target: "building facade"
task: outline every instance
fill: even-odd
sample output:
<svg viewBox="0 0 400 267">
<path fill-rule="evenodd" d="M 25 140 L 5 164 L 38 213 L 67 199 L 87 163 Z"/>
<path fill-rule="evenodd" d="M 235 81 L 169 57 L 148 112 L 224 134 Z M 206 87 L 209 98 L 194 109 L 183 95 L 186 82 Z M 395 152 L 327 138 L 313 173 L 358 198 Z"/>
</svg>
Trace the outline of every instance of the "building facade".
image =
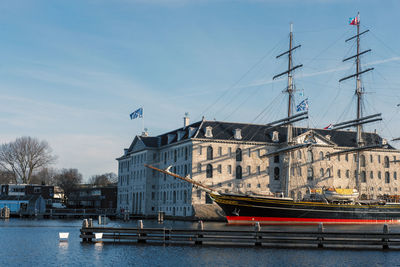
<svg viewBox="0 0 400 267">
<path fill-rule="evenodd" d="M 117 159 L 119 164 L 118 179 L 118 210 L 143 215 L 154 215 L 163 210 L 167 215 L 178 216 L 194 216 L 194 206 L 202 205 L 207 206 L 213 202 L 203 191 L 194 188 L 191 184 L 146 168 L 143 164 L 149 164 L 162 169 L 170 168 L 171 171 L 182 176 L 187 176 L 222 193 L 233 193 L 271 195 L 285 193 L 299 201 L 313 188 L 331 187 L 342 188 L 358 188 L 362 198 L 374 198 L 386 196 L 397 196 L 400 185 L 397 176 L 400 169 L 399 152 L 390 145 L 376 133 L 363 133 L 363 141 L 367 146 L 376 145 L 377 147 L 360 153 L 360 165 L 358 173 L 356 152 L 335 153 L 356 148 L 356 132 L 346 131 L 300 128 L 293 128 L 293 143 L 309 145 L 286 153 L 272 154 L 273 152 L 287 147 L 287 127 L 271 129 L 264 125 L 233 123 L 203 120 L 189 125 L 186 119 L 184 127 L 158 136 L 152 137 L 145 134 L 135 137 L 130 147 L 124 150 L 124 155 Z M 356 185 L 356 179 L 360 182 Z"/>
</svg>

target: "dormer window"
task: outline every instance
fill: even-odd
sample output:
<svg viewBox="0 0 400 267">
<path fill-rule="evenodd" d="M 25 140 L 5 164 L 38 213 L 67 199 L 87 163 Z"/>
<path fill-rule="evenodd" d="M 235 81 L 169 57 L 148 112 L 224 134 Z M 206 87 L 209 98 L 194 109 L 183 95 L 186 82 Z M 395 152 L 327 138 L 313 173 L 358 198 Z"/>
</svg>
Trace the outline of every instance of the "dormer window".
<svg viewBox="0 0 400 267">
<path fill-rule="evenodd" d="M 212 128 L 211 126 L 207 126 L 205 129 L 205 137 L 210 138 L 214 137 L 213 136 L 212 132 Z"/>
<path fill-rule="evenodd" d="M 237 140 L 241 140 L 242 138 L 241 133 L 241 129 L 238 128 L 234 130 L 234 138 Z"/>
<path fill-rule="evenodd" d="M 196 133 L 197 129 L 198 128 L 193 127 L 189 127 L 188 138 L 194 137 L 192 136 Z"/>
<path fill-rule="evenodd" d="M 275 142 L 279 142 L 279 132 L 278 131 L 274 131 L 272 134 L 272 141 Z"/>
<path fill-rule="evenodd" d="M 184 136 L 186 132 L 184 131 L 178 131 L 177 134 L 177 141 L 180 141 Z"/>
<path fill-rule="evenodd" d="M 168 144 L 170 144 L 175 138 L 175 134 L 168 134 L 167 138 L 168 136 Z"/>
</svg>

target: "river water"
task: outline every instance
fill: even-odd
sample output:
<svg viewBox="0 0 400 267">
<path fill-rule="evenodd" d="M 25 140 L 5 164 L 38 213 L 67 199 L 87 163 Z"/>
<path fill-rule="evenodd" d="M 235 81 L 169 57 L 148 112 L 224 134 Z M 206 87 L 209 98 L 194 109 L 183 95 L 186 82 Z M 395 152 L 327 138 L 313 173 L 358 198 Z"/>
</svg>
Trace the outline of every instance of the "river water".
<svg viewBox="0 0 400 267">
<path fill-rule="evenodd" d="M 79 237 L 82 220 L 24 219 L 12 219 L 8 220 L 0 220 L 0 266 L 177 266 L 181 267 L 186 266 L 400 266 L 400 251 L 392 250 L 385 251 L 377 250 L 325 249 L 302 249 L 243 247 L 191 246 L 181 246 L 175 245 L 167 246 L 159 245 L 108 243 L 82 243 Z M 176 228 L 193 227 L 197 225 L 189 222 L 179 222 L 167 221 L 162 226 L 153 221 L 144 221 L 144 227 L 171 227 Z M 339 227 L 327 227 L 327 231 L 346 230 L 354 230 L 367 231 L 382 230 L 381 226 L 343 226 Z M 126 223 L 119 221 L 112 221 L 106 226 L 136 227 L 137 223 L 133 221 Z M 232 227 L 238 226 L 227 226 L 223 223 L 205 223 L 205 229 Z M 58 232 L 70 232 L 69 242 L 59 242 Z M 400 226 L 393 227 L 389 229 L 400 233 Z M 305 230 L 304 226 L 295 229 Z M 279 227 L 268 227 L 274 229 Z"/>
</svg>

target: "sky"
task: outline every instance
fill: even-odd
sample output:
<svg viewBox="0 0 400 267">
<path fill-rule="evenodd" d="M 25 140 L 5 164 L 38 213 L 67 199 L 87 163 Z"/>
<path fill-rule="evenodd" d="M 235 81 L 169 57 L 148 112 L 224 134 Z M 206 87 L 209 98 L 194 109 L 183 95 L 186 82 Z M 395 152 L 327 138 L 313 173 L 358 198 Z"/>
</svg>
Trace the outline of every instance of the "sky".
<svg viewBox="0 0 400 267">
<path fill-rule="evenodd" d="M 372 49 L 371 53 L 362 56 L 363 68 L 374 67 L 374 71 L 363 75 L 364 97 L 363 115 L 381 112 L 384 120 L 364 127 L 369 131 L 376 131 L 389 140 L 400 136 L 400 98 L 399 89 L 400 52 L 397 17 L 400 10 L 400 1 L 342 0 L 159 0 L 76 0 L 62 1 L 20 0 L 22 1 L 0 1 L 0 143 L 6 143 L 22 136 L 31 136 L 48 142 L 58 159 L 55 168 L 77 168 L 87 180 L 92 175 L 118 171 L 116 160 L 145 127 L 154 136 L 183 126 L 183 115 L 188 112 L 192 123 L 201 119 L 264 124 L 285 116 L 287 98 L 282 92 L 288 84 L 285 79 L 272 80 L 272 76 L 287 69 L 287 58 L 274 58 L 288 49 L 290 23 L 293 23 L 295 45 L 303 45 L 294 54 L 294 62 L 304 66 L 295 72 L 296 104 L 308 97 L 310 119 L 298 125 L 312 127 L 324 127 L 332 123 L 353 119 L 355 115 L 354 79 L 338 84 L 340 78 L 353 74 L 355 70 L 354 62 L 341 62 L 344 58 L 355 54 L 355 43 L 344 41 L 355 34 L 356 27 L 348 25 L 348 20 L 360 12 L 361 30 L 371 30 L 361 38 L 361 50 Z M 129 114 L 141 106 L 144 110 L 144 119 L 130 120 Z"/>
</svg>

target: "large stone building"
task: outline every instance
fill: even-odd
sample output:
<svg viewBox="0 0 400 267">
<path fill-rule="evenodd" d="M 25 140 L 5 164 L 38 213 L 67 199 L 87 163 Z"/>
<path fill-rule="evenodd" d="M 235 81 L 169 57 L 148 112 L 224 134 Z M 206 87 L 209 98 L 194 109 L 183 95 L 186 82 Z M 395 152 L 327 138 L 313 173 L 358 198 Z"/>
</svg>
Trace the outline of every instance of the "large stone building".
<svg viewBox="0 0 400 267">
<path fill-rule="evenodd" d="M 129 148 L 124 150 L 124 155 L 117 159 L 119 164 L 118 199 L 118 210 L 124 210 L 134 214 L 154 215 L 163 210 L 167 215 L 178 216 L 192 216 L 194 212 L 193 207 L 206 206 L 212 202 L 205 193 L 195 188 L 191 184 L 146 168 L 145 163 L 161 168 L 171 167 L 171 171 L 182 176 L 189 176 L 195 180 L 222 192 L 270 195 L 286 191 L 293 199 L 302 199 L 310 188 L 332 187 L 341 188 L 358 188 L 362 197 L 380 197 L 386 195 L 397 195 L 400 185 L 397 176 L 400 165 L 397 161 L 400 151 L 395 149 L 375 133 L 363 133 L 362 140 L 368 146 L 378 145 L 382 147 L 360 152 L 359 185 L 355 184 L 357 171 L 356 152 L 333 154 L 337 152 L 356 148 L 356 132 L 301 128 L 293 128 L 293 143 L 298 144 L 307 143 L 311 145 L 290 152 L 266 157 L 265 154 L 287 147 L 287 127 L 271 129 L 265 125 L 245 124 L 203 120 L 189 125 L 187 117 L 183 127 L 158 136 L 149 136 L 145 133 L 135 137 Z M 288 173 L 289 155 L 291 168 Z"/>
</svg>

